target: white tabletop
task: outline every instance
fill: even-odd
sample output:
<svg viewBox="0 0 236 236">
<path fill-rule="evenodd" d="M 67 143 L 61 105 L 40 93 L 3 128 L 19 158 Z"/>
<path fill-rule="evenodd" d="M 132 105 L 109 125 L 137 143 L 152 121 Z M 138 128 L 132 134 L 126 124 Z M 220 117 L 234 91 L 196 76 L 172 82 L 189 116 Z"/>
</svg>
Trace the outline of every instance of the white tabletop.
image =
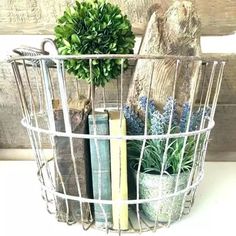
<svg viewBox="0 0 236 236">
<path fill-rule="evenodd" d="M 93 229 L 84 232 L 79 224 L 68 227 L 65 223 L 58 223 L 53 215 L 48 214 L 45 204 L 40 195 L 40 186 L 36 176 L 36 164 L 31 161 L 0 161 L 0 236 L 11 236 L 15 235 L 24 236 L 56 236 L 100 235 L 105 235 L 104 232 Z M 219 236 L 222 235 L 232 236 L 236 235 L 236 162 L 207 162 L 205 174 L 203 181 L 198 189 L 194 205 L 189 215 L 185 216 L 182 220 L 174 224 L 169 228 L 163 228 L 158 230 L 155 234 L 159 236 L 187 236 L 206 235 L 206 234 Z M 141 235 L 154 235 L 151 231 Z"/>
</svg>

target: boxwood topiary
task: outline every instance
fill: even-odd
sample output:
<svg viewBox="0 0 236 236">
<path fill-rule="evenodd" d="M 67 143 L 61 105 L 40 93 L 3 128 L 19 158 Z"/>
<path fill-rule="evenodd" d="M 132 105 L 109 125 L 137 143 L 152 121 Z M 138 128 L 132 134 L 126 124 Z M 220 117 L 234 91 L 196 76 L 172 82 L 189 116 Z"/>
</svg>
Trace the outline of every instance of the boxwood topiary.
<svg viewBox="0 0 236 236">
<path fill-rule="evenodd" d="M 127 18 L 127 16 L 122 15 L 121 11 L 118 6 L 99 0 L 95 0 L 93 1 L 85 1 L 81 3 L 77 1 L 73 7 L 68 7 L 65 11 L 63 16 L 58 19 L 58 22 L 54 30 L 55 32 L 55 42 L 57 46 L 59 54 L 65 55 L 92 54 L 128 54 L 133 53 L 134 41 L 134 35 L 131 29 L 131 24 Z M 121 59 L 107 59 L 103 60 L 93 60 L 93 84 L 96 86 L 104 86 L 107 81 L 115 78 L 120 74 L 121 66 Z M 77 78 L 86 80 L 91 83 L 90 79 L 89 60 L 66 60 L 65 65 L 68 72 L 74 74 Z M 126 69 L 128 65 L 127 59 L 124 62 L 124 69 Z"/>
</svg>

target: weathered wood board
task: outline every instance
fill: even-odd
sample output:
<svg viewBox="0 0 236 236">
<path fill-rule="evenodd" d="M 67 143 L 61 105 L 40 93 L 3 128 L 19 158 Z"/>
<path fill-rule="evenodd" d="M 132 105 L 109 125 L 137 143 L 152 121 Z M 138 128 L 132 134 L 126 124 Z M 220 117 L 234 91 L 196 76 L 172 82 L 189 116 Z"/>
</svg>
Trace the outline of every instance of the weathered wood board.
<svg viewBox="0 0 236 236">
<path fill-rule="evenodd" d="M 236 55 L 229 55 L 225 57 L 228 61 L 227 66 L 226 64 L 224 79 L 222 83 L 222 88 L 219 99 L 219 105 L 216 111 L 215 122 L 216 120 L 216 125 L 212 132 L 209 145 L 209 151 L 223 151 L 232 152 L 236 151 L 236 127 L 235 123 L 236 117 L 236 63 Z M 30 148 L 30 143 L 25 128 L 21 127 L 20 121 L 22 116 L 19 103 L 18 94 L 11 69 L 10 64 L 4 63 L 0 65 L 0 148 Z M 116 81 L 113 81 L 106 89 L 107 95 L 106 99 L 111 103 L 115 103 L 117 99 Z M 124 92 L 127 96 L 127 89 L 135 66 L 132 66 L 125 74 L 124 82 L 125 82 L 124 88 L 127 88 Z M 102 89 L 98 93 L 98 101 L 102 102 Z M 88 87 L 83 83 L 81 83 L 80 89 L 85 91 Z M 42 144 L 47 148 L 47 138 L 45 137 Z M 68 85 L 68 87 L 75 87 L 75 84 L 72 80 Z M 70 95 L 74 97 L 74 89 L 71 89 Z"/>
<path fill-rule="evenodd" d="M 216 110 L 215 119 L 216 124 L 212 131 L 210 138 L 209 147 L 209 151 L 220 152 L 227 152 L 236 151 L 236 127 L 235 123 L 236 119 L 236 105 L 219 105 Z M 234 160 L 236 161 L 236 156 Z M 223 157 L 220 159 L 223 160 Z"/>
<path fill-rule="evenodd" d="M 175 1 L 166 12 L 162 12 L 159 8 L 155 8 L 148 22 L 139 53 L 142 55 L 148 54 L 148 55 L 152 54 L 160 56 L 170 55 L 181 56 L 200 56 L 201 49 L 200 44 L 200 30 L 201 24 L 195 8 L 191 2 L 182 2 Z M 194 100 L 193 93 L 194 89 L 196 86 L 201 65 L 201 62 L 183 61 L 180 62 L 181 66 L 179 66 L 178 73 L 176 73 L 177 67 L 177 63 L 176 59 L 171 58 L 164 60 L 157 60 L 153 61 L 149 60 L 138 60 L 129 90 L 128 102 L 134 106 L 136 105 L 140 97 L 146 95 L 150 94 L 150 96 L 160 107 L 164 106 L 168 97 L 174 96 L 179 107 L 181 107 L 184 102 Z M 177 75 L 177 81 L 174 79 Z M 175 95 L 172 95 L 174 90 Z"/>
<path fill-rule="evenodd" d="M 75 1 L 67 0 L 58 0 L 60 1 L 52 0 L 49 1 L 45 0 L 0 0 L 0 34 L 52 34 L 55 23 L 58 16 L 62 15 L 66 5 Z M 236 0 L 230 0 L 225 1 L 217 0 L 208 0 L 210 1 L 202 0 L 190 0 L 195 2 L 200 17 L 202 22 L 202 35 L 221 35 L 230 34 L 234 32 L 236 28 L 236 23 L 235 19 L 236 11 Z M 124 13 L 127 14 L 132 23 L 135 34 L 142 34 L 144 33 L 147 21 L 148 10 L 152 5 L 161 3 L 164 8 L 167 8 L 174 0 L 110 0 L 108 1 L 119 5 Z"/>
<path fill-rule="evenodd" d="M 28 136 L 26 130 L 22 127 L 21 122 L 22 115 L 20 103 L 19 95 L 13 73 L 12 74 L 12 69 L 9 63 L 3 62 L 0 65 L 0 148 L 29 148 L 30 144 Z M 68 98 L 76 98 L 77 94 L 77 87 L 81 95 L 87 95 L 88 89 L 88 84 L 84 81 L 80 81 L 77 83 L 75 79 L 73 79 L 68 75 L 66 84 L 67 88 L 67 94 Z M 118 99 L 118 93 L 117 80 L 113 80 L 106 86 L 105 91 L 105 99 L 107 106 L 116 106 Z M 40 100 L 43 106 L 44 100 L 43 96 L 39 97 L 35 95 L 37 95 L 37 85 L 36 81 L 40 79 L 39 77 L 35 76 L 35 72 L 34 74 L 31 69 L 29 74 L 32 88 L 37 109 Z M 130 81 L 131 75 L 133 72 L 134 66 L 130 66 L 132 67 L 124 73 L 124 88 L 126 88 L 123 93 L 125 97 L 127 97 L 128 89 L 127 89 Z M 96 102 L 99 106 L 103 106 L 104 101 L 103 96 L 103 88 L 96 88 Z M 51 71 L 54 83 L 55 94 L 55 98 L 58 98 L 59 95 L 57 82 L 56 71 L 53 72 Z M 46 135 L 42 135 L 42 145 L 46 148 L 50 148 L 49 141 L 49 137 Z M 29 98 L 29 90 L 25 78 L 24 79 L 24 85 L 26 89 L 26 98 Z M 39 125 L 40 128 L 46 128 L 45 122 L 40 122 Z M 21 70 L 23 77 L 24 75 L 24 70 Z M 43 89 L 39 86 L 41 91 Z"/>
<path fill-rule="evenodd" d="M 234 54 L 230 55 L 227 55 L 227 60 L 224 72 L 224 75 L 221 88 L 221 91 L 220 91 L 218 103 L 221 104 L 236 104 L 236 55 Z"/>
</svg>

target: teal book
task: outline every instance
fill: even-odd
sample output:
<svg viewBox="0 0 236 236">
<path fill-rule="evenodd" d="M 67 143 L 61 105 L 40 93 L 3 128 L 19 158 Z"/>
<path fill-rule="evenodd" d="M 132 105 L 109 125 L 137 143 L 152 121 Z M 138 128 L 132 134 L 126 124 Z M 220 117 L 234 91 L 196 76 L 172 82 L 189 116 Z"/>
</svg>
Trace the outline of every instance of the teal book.
<svg viewBox="0 0 236 236">
<path fill-rule="evenodd" d="M 91 165 L 92 175 L 93 199 L 99 199 L 99 193 L 101 200 L 112 200 L 111 183 L 110 146 L 109 140 L 97 139 L 97 145 L 95 139 L 91 138 L 90 141 L 90 149 Z M 95 127 L 96 125 L 96 134 L 101 135 L 109 135 L 109 126 L 108 113 L 104 112 L 94 114 L 96 115 L 94 120 L 92 115 L 89 115 L 89 133 L 94 134 Z M 97 227 L 104 228 L 106 227 L 105 220 L 105 214 L 107 218 L 108 226 L 111 227 L 112 223 L 112 204 L 100 204 L 96 203 L 94 206 L 94 213 L 95 223 Z M 95 120 L 95 126 L 94 124 Z"/>
</svg>

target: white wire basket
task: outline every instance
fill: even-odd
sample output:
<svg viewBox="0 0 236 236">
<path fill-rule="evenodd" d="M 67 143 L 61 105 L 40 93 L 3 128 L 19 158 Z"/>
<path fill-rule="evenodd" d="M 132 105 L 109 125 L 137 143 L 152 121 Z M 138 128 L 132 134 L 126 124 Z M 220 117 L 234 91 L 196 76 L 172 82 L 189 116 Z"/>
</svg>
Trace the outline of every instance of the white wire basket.
<svg viewBox="0 0 236 236">
<path fill-rule="evenodd" d="M 19 93 L 20 103 L 23 114 L 22 124 L 27 130 L 38 168 L 38 176 L 42 189 L 42 195 L 49 212 L 56 215 L 57 220 L 70 224 L 79 222 L 86 231 L 91 226 L 107 231 L 126 232 L 142 232 L 150 230 L 155 230 L 163 226 L 168 226 L 190 212 L 197 188 L 204 175 L 204 162 L 210 133 L 214 125 L 214 116 L 221 84 L 225 62 L 210 58 L 142 55 L 73 55 L 69 56 L 47 55 L 44 50 L 26 49 L 18 49 L 14 51 L 21 55 L 10 58 Z M 120 58 L 120 76 L 110 82 L 103 88 L 93 89 L 93 61 L 116 60 Z M 167 103 L 161 106 L 155 93 L 155 89 L 158 84 L 153 85 L 154 78 L 163 71 L 155 71 L 156 63 L 166 64 L 172 61 L 172 84 L 166 95 Z M 91 84 L 79 80 L 66 72 L 65 63 L 70 60 L 79 61 L 87 61 Z M 130 81 L 139 72 L 140 67 L 145 73 L 145 80 L 148 85 L 144 94 L 135 94 L 133 89 L 137 80 Z M 189 96 L 179 99 L 178 81 L 181 76 L 189 81 L 194 71 L 196 78 L 189 88 Z M 118 123 L 115 123 L 116 128 L 109 126 L 111 115 L 114 109 L 118 115 Z M 124 62 L 129 62 L 129 69 L 124 71 Z M 102 121 L 108 122 L 106 128 L 99 126 Z M 139 130 L 133 131 L 137 125 Z"/>
</svg>

